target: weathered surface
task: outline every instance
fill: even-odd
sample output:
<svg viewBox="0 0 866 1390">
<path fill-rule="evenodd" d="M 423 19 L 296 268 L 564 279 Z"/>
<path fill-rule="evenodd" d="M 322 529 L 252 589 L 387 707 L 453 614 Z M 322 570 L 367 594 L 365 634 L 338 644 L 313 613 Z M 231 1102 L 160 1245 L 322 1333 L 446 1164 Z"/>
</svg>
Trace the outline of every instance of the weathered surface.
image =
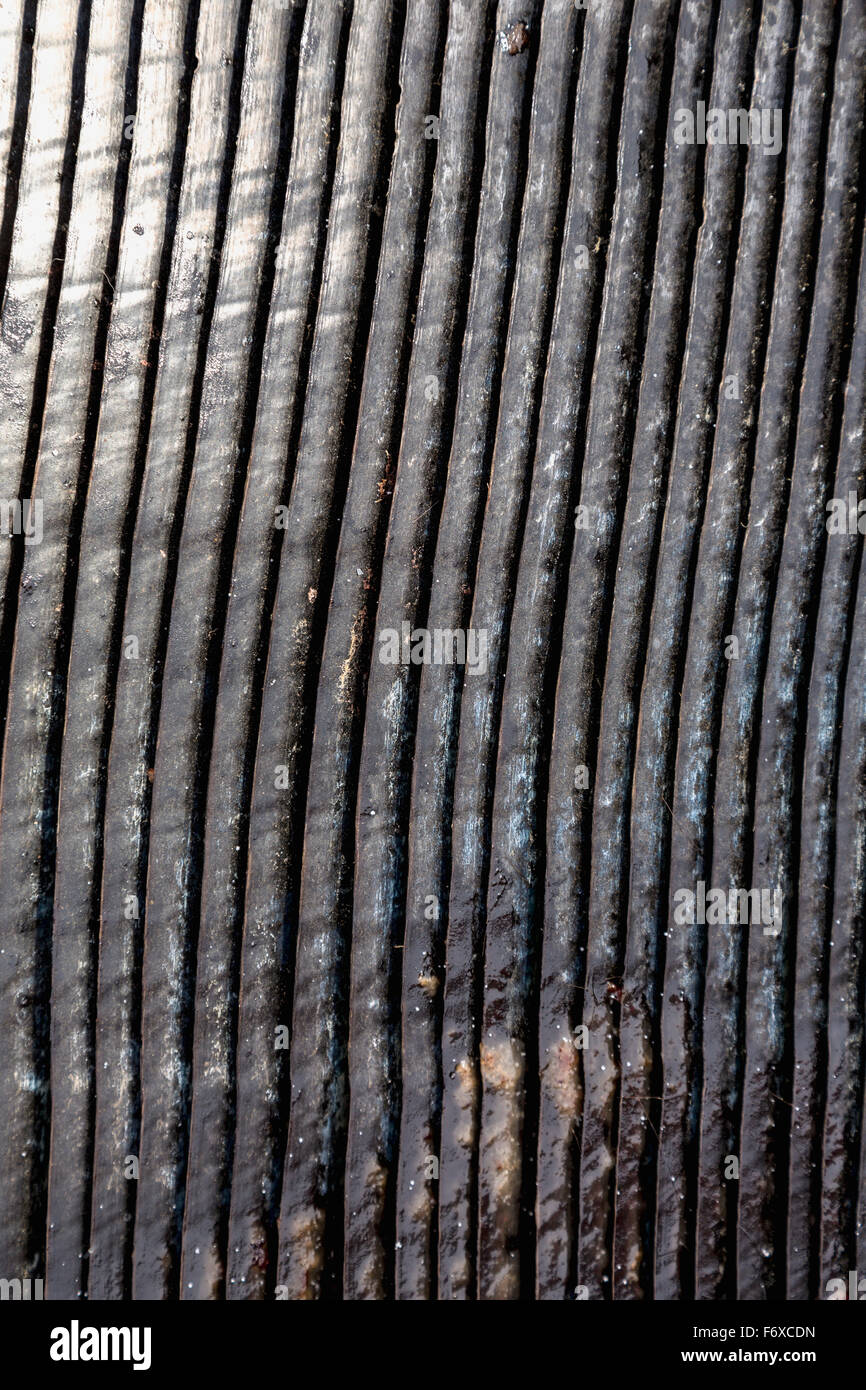
<svg viewBox="0 0 866 1390">
<path fill-rule="evenodd" d="M 866 21 L 862 0 L 605 0 L 449 0 L 5 0 L 0 7 L 0 878 L 0 1278 L 45 1277 L 49 1299 L 817 1299 L 864 1262 L 866 1047 L 863 1025 L 866 828 L 866 255 L 863 187 Z"/>
</svg>

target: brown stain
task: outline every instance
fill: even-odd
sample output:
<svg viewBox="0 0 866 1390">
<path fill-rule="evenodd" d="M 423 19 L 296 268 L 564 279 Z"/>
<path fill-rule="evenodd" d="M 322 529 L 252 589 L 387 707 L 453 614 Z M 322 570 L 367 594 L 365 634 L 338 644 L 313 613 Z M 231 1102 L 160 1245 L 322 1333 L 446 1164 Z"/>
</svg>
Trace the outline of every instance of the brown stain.
<svg viewBox="0 0 866 1390">
<path fill-rule="evenodd" d="M 542 1074 L 542 1083 L 559 1113 L 567 1119 L 574 1119 L 579 1112 L 581 1098 L 578 1062 L 578 1053 L 571 1038 L 564 1037 L 551 1048 L 550 1056 Z"/>
<path fill-rule="evenodd" d="M 284 1279 L 290 1300 L 315 1301 L 320 1295 L 321 1276 L 324 1268 L 324 1250 L 325 1220 L 323 1212 L 317 1210 L 312 1214 L 292 1221 L 285 1236 L 285 1243 L 288 1254 L 289 1268 Z"/>
<path fill-rule="evenodd" d="M 530 40 L 529 30 L 523 21 L 518 21 L 501 35 L 503 49 L 510 56 L 515 56 L 525 51 L 529 44 Z"/>
</svg>

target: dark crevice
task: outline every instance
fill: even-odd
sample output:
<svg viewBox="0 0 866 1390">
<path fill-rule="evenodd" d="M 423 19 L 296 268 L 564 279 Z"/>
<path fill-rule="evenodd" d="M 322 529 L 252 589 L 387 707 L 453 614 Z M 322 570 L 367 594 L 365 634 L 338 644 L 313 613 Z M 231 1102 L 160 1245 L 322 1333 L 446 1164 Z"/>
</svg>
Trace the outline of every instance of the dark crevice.
<svg viewBox="0 0 866 1390">
<path fill-rule="evenodd" d="M 754 468 L 761 389 L 770 337 L 770 303 L 780 248 L 786 189 L 786 164 L 781 158 L 775 193 L 775 212 L 767 251 L 764 277 L 765 293 L 760 324 L 755 336 L 758 345 L 754 368 L 755 386 L 752 397 L 753 428 L 748 446 L 740 497 L 740 511 L 725 618 L 725 633 L 733 632 L 740 572 L 745 541 L 748 506 Z M 698 998 L 696 1002 L 694 1048 L 696 1062 L 692 1101 L 696 1120 L 686 1157 L 687 1208 L 692 1225 L 689 1249 L 683 1260 L 684 1284 L 687 1297 L 694 1297 L 695 1263 L 695 1223 L 697 1211 L 701 1100 L 703 1088 L 703 1026 L 707 952 L 706 934 L 700 941 L 697 970 Z M 726 676 L 725 666 L 717 683 L 710 720 L 716 735 L 711 745 L 707 773 L 706 800 L 707 811 L 704 852 L 704 863 L 709 866 L 713 856 L 713 830 L 711 810 L 715 797 L 717 752 Z M 796 45 L 791 45 L 788 57 L 782 127 L 782 148 L 786 150 L 793 98 Z"/>
<path fill-rule="evenodd" d="M 57 221 L 52 251 L 29 416 L 28 434 L 19 489 L 21 499 L 31 496 L 48 388 L 48 380 L 61 290 L 81 126 L 89 41 L 91 0 L 83 0 L 79 12 L 72 72 L 70 116 L 61 171 Z M 5 588 L 2 621 L 0 625 L 0 750 L 4 746 L 14 636 L 17 619 L 19 587 L 25 558 L 24 537 L 19 535 L 9 537 L 10 563 Z"/>
<path fill-rule="evenodd" d="M 237 1000 L 240 992 L 241 958 L 240 942 L 247 877 L 251 803 L 255 762 L 264 694 L 264 681 L 285 531 L 274 526 L 270 537 L 266 587 L 260 626 L 256 639 L 256 664 L 263 678 L 253 684 L 248 732 L 244 750 L 242 799 L 237 830 L 240 870 L 236 888 L 232 954 L 227 977 L 228 997 Z M 349 26 L 345 25 L 338 57 L 325 183 L 329 194 L 322 201 L 316 233 L 316 247 L 304 317 L 306 330 L 299 358 L 294 397 L 296 404 L 286 448 L 285 469 L 278 506 L 288 507 L 303 420 L 303 403 L 307 395 L 313 339 L 312 327 L 316 321 L 320 299 L 323 266 L 339 142 L 339 123 Z M 234 1138 L 237 1109 L 237 1082 L 238 1012 L 233 1012 L 229 1028 L 229 1139 L 225 1157 L 225 1171 L 228 1176 L 233 1172 L 235 1144 Z M 228 1194 L 221 1205 L 217 1239 L 221 1250 L 227 1249 L 230 1206 Z M 288 981 L 293 978 L 293 957 L 284 944 Z M 269 1270 L 275 1271 L 275 1249 L 270 1249 Z M 287 1083 L 280 1112 L 284 1112 L 289 1099 Z M 274 1202 L 278 1201 L 280 1177 L 276 1177 Z M 297 47 L 293 36 L 289 49 Z"/>
<path fill-rule="evenodd" d="M 145 372 L 132 484 L 122 535 L 120 553 L 121 557 L 113 620 L 107 655 L 109 701 L 105 710 L 100 743 L 98 778 L 96 784 L 95 835 L 90 908 L 90 923 L 99 924 L 104 842 L 104 825 L 108 762 L 113 723 L 114 697 L 121 654 L 126 598 L 130 577 L 131 546 L 143 478 L 157 375 L 158 347 L 162 329 L 177 221 L 179 194 L 186 153 L 190 114 L 190 95 L 195 62 L 195 50 L 200 0 L 190 0 L 183 47 L 184 69 L 179 92 L 177 129 L 170 173 L 164 236 L 150 334 L 151 347 Z M 99 945 L 98 928 L 90 933 L 90 961 L 89 978 L 93 981 L 89 1021 L 91 1057 L 95 1056 L 96 1003 Z M 89 1243 L 96 1109 L 96 1091 L 91 1090 L 89 1135 L 86 1249 Z M 82 1275 L 82 1287 L 87 1288 L 88 1268 L 86 1260 Z M 125 1184 L 129 1195 L 133 1199 L 137 1184 Z M 129 1202 L 130 1221 L 134 1220 L 134 1205 Z"/>
<path fill-rule="evenodd" d="M 180 1251 L 187 1166 L 195 997 L 208 783 L 223 642 L 231 585 L 233 562 L 250 454 L 260 384 L 265 335 L 276 269 L 276 251 L 280 238 L 294 127 L 298 42 L 304 18 L 304 8 L 294 8 L 285 54 L 285 84 L 282 98 L 279 141 L 267 222 L 266 249 L 261 265 L 251 348 L 247 362 L 242 425 L 237 443 L 233 483 L 225 527 L 220 544 L 219 573 L 205 665 L 200 734 L 196 750 L 190 843 L 194 848 L 188 883 L 188 929 L 183 962 L 184 1032 L 181 1045 L 186 1081 L 184 1091 L 185 1127 L 181 1150 L 178 1154 L 178 1200 L 176 1214 L 176 1249 Z"/>
<path fill-rule="evenodd" d="M 642 292 L 633 356 L 635 366 L 624 407 L 626 422 L 622 427 L 623 437 L 633 437 L 638 407 L 641 373 L 646 350 L 654 266 L 662 204 L 668 121 L 680 4 L 676 4 L 669 12 L 661 56 L 662 72 L 653 151 L 652 186 L 642 268 Z M 589 715 L 587 746 L 590 750 L 589 783 L 595 787 L 597 776 L 596 756 L 600 743 L 602 702 L 615 593 L 615 583 L 630 481 L 630 459 L 624 457 L 618 493 L 614 529 L 602 583 L 603 595 Z M 547 720 L 544 741 L 546 763 L 552 749 L 555 697 L 563 642 L 567 583 L 557 587 L 562 606 L 554 628 L 557 638 L 545 693 Z M 583 844 L 580 861 L 585 867 L 584 894 L 589 902 L 588 867 L 592 828 L 591 812 L 585 813 L 581 827 Z M 615 994 L 612 999 L 615 1066 L 620 1069 L 619 1029 L 621 1009 Z M 612 1111 L 611 1148 L 617 1150 L 621 1087 L 618 1083 Z M 623 975 L 626 939 L 624 930 L 620 935 L 614 978 L 621 985 Z M 610 1172 L 610 1195 L 611 1233 L 616 1205 L 616 1164 Z M 622 877 L 623 884 L 628 884 L 629 856 L 626 848 Z M 546 810 L 547 780 L 541 782 L 542 817 Z M 569 530 L 568 542 L 569 562 L 574 532 Z M 543 872 L 539 878 L 542 894 L 545 878 Z M 630 786 L 626 801 L 626 816 L 630 802 Z M 623 107 L 625 96 L 625 73 L 623 77 Z M 571 500 L 576 505 L 579 493 L 575 493 Z M 586 988 L 585 977 L 579 983 Z"/>
<path fill-rule="evenodd" d="M 308 786 L 317 688 L 337 559 L 341 521 L 347 493 L 352 454 L 361 400 L 364 362 L 371 329 L 383 234 L 383 216 L 396 138 L 396 112 L 399 99 L 399 65 L 405 19 L 405 4 L 399 0 L 388 36 L 386 64 L 388 100 L 382 119 L 381 147 L 371 203 L 368 236 L 352 355 L 353 368 L 342 414 L 340 443 L 327 534 L 323 543 L 317 595 L 311 619 L 310 657 L 304 683 L 304 724 L 295 736 L 301 750 L 293 789 L 295 838 L 290 848 L 290 860 L 300 866 L 303 854 L 304 813 Z M 330 1301 L 339 1298 L 342 1284 L 343 1198 L 342 1172 L 346 1136 L 336 1141 L 341 1153 L 326 1194 L 324 1247 L 328 1255 L 321 1297 Z M 290 1112 L 291 1080 L 289 1069 L 285 1067 L 280 1086 L 280 1128 L 276 1146 L 277 1159 L 272 1184 L 269 1229 L 269 1289 L 276 1274 L 279 1205 Z M 287 1007 L 294 990 L 298 905 L 296 885 L 290 884 L 283 912 L 281 956 Z M 347 133 L 342 129 L 342 95 L 351 24 L 349 15 L 341 39 L 338 82 L 335 98 L 335 150 Z M 340 1016 L 333 1047 L 345 1057 L 348 1044 L 348 1018 Z M 260 651 L 266 653 L 269 641 L 271 613 Z M 357 766 L 351 772 L 349 786 L 357 786 Z M 346 985 L 341 983 L 337 994 L 342 998 Z M 348 946 L 343 959 L 348 970 Z M 291 1016 L 288 1006 L 279 1016 Z"/>
<path fill-rule="evenodd" d="M 752 828 L 755 823 L 755 805 L 765 682 L 769 657 L 771 630 L 782 558 L 782 533 L 790 499 L 792 469 L 787 466 L 784 470 L 779 509 L 782 525 L 779 544 L 769 579 L 764 623 L 756 665 L 756 689 L 747 762 L 747 801 L 745 824 Z M 815 290 L 826 192 L 824 179 L 819 179 L 809 263 L 810 269 L 805 284 L 800 347 L 794 364 L 786 452 L 790 456 L 798 435 L 800 402 Z M 733 1300 L 737 1298 L 737 1271 L 739 1228 L 739 1182 L 729 1179 L 727 1194 L 729 1221 L 724 1297 Z M 836 62 L 841 29 L 841 7 L 835 7 L 834 30 L 828 61 L 828 74 L 818 168 L 826 169 L 830 135 Z M 746 1038 L 746 1008 L 740 1008 L 738 1022 L 736 1099 L 733 1109 L 733 1132 L 737 1136 L 736 1151 L 739 1152 L 745 1078 Z M 745 1001 L 748 981 L 748 946 L 741 951 L 736 996 Z M 743 884 L 751 883 L 753 871 L 753 839 L 748 834 L 744 841 Z M 819 1073 L 826 1086 L 827 1063 L 826 1036 L 819 1038 Z M 785 1146 L 785 1199 L 777 1216 L 784 1223 L 787 1207 L 787 1157 L 790 1145 L 789 1130 Z M 790 996 L 797 944 L 794 939 L 790 966 L 786 972 L 785 993 Z M 810 1270 L 817 1269 L 817 1230 L 813 1230 L 814 1244 L 808 1258 Z M 790 847 L 790 864 L 799 862 L 799 823 L 796 847 Z M 777 1224 L 776 1241 L 785 1241 L 785 1232 Z M 794 786 L 802 785 L 802 764 Z M 796 921 L 796 907 L 789 920 Z M 796 892 L 796 873 L 793 879 Z"/>
<path fill-rule="evenodd" d="M 793 1018 L 794 976 L 796 956 L 801 838 L 801 800 L 797 794 L 807 773 L 806 757 L 807 709 L 827 546 L 827 528 L 822 524 L 813 583 L 810 592 L 800 675 L 797 690 L 792 766 L 793 808 L 790 830 L 791 897 L 790 908 L 790 948 L 786 954 L 784 983 L 786 1018 Z M 828 462 L 838 458 L 843 428 L 846 383 L 850 366 L 860 287 L 860 250 L 866 228 L 866 182 L 859 178 L 848 247 L 844 319 L 837 327 L 840 349 L 836 377 L 828 409 L 831 419 L 827 452 Z M 793 1027 L 786 1027 L 786 1046 L 781 1068 L 782 1102 L 778 1124 L 782 1130 L 777 1161 L 782 1175 L 781 1194 L 776 1211 L 776 1238 L 784 1260 L 778 1278 L 783 1298 L 787 1275 L 785 1229 L 788 1193 L 793 1063 Z M 851 1157 L 847 1163 L 844 1205 L 850 1269 L 856 1268 L 856 1217 L 860 1171 Z M 860 1100 L 856 1133 L 845 1133 L 849 1152 L 856 1156 L 861 1141 L 863 1088 L 866 1083 L 866 1051 L 863 1044 L 862 1035 L 854 1052 L 858 1077 L 857 1090 Z M 863 1001 L 866 966 L 863 947 L 855 931 L 852 935 L 852 949 L 856 957 L 857 999 Z M 838 636 L 842 646 L 842 670 L 839 689 L 843 695 L 851 641 L 850 625 Z M 822 1030 L 821 1046 L 824 1082 L 821 1092 L 825 1110 L 828 1093 L 827 1030 Z M 852 168 L 862 169 L 866 144 L 866 127 L 861 119 L 858 157 L 852 161 Z M 831 943 L 834 905 L 832 887 L 826 909 L 825 940 Z M 828 883 L 833 886 L 836 854 L 835 835 L 831 839 Z M 829 957 L 822 981 L 825 1008 L 829 1008 Z M 823 1125 L 816 1173 L 823 1173 Z M 837 750 L 841 734 L 841 717 L 837 719 L 836 739 Z M 817 1268 L 813 1296 L 820 1296 Z M 857 586 L 856 571 L 850 603 L 854 601 Z M 832 487 L 833 477 L 828 471 L 827 484 Z M 858 557 L 862 542 L 858 533 Z"/>
<path fill-rule="evenodd" d="M 659 882 L 657 937 L 658 945 L 657 979 L 663 987 L 666 963 L 666 935 L 662 925 L 667 920 L 670 891 L 670 852 L 676 754 L 679 740 L 680 706 L 688 652 L 687 641 L 679 642 L 670 694 L 670 737 L 665 753 L 665 780 L 662 798 L 671 818 L 662 822 L 664 843 Z M 743 146 L 737 146 L 737 163 L 725 268 L 725 287 L 715 363 L 708 398 L 716 403 L 713 415 L 713 435 L 717 425 L 718 411 L 717 404 L 723 380 L 738 252 L 744 210 L 747 152 Z M 702 440 L 699 464 L 704 481 L 692 525 L 694 538 L 690 548 L 680 632 L 687 634 L 690 629 L 701 534 L 706 510 L 708 473 L 712 452 L 712 435 Z M 655 1063 L 653 1067 L 649 1123 L 654 1134 L 661 1136 L 662 1123 L 664 1072 L 662 1054 L 662 995 L 654 1019 L 652 1046 Z M 755 45 L 760 16 L 756 5 L 748 47 L 751 55 L 751 88 L 755 79 Z M 694 1277 L 694 1250 L 681 1252 L 681 1277 L 690 1284 Z M 707 948 L 705 928 L 695 927 L 699 954 L 705 961 Z M 687 408 L 681 393 L 677 412 Z M 675 480 L 675 471 L 669 471 L 669 491 Z M 655 1168 L 657 1172 L 660 1143 L 657 1139 Z M 712 76 L 708 71 L 707 86 L 710 93 Z M 702 170 L 706 174 L 706 156 Z"/>
<path fill-rule="evenodd" d="M 532 130 L 531 115 L 537 75 L 537 45 L 531 45 L 520 121 L 518 175 L 508 241 L 508 272 L 502 295 L 502 308 L 495 354 L 495 378 L 491 384 L 488 418 L 494 425 L 499 416 L 508 331 L 513 307 Z M 495 443 L 495 428 L 488 430 L 482 466 L 483 480 L 478 493 L 478 504 L 470 520 L 471 536 L 458 629 L 467 630 L 470 620 Z M 449 896 L 451 880 L 452 854 L 450 834 L 445 833 L 442 840 L 442 863 L 437 897 L 442 906 L 432 941 L 432 969 L 437 978 L 445 978 Z M 457 761 L 457 742 L 465 676 L 463 667 L 456 665 L 453 674 L 454 686 L 450 722 L 453 734 L 446 767 L 443 806 L 443 827 L 451 826 Z M 431 1144 L 433 1153 L 440 1154 L 443 1085 L 442 1054 L 444 992 L 437 992 L 433 1009 L 437 1080 Z M 438 1202 L 431 1211 L 429 1256 L 430 1267 L 436 1269 L 439 1237 Z M 565 130 L 571 130 L 579 68 L 579 56 L 573 66 L 565 115 Z M 569 181 L 567 171 L 563 172 L 556 226 L 562 228 Z M 550 283 L 556 285 L 562 236 L 559 232 L 553 254 Z M 543 341 L 548 342 L 554 301 L 550 294 Z M 438 1299 L 438 1283 L 433 1280 L 430 1299 Z M 537 421 L 537 409 L 531 426 L 534 438 Z M 582 33 L 583 16 L 577 22 Z M 427 600 L 428 610 L 431 595 L 428 588 Z"/>
<path fill-rule="evenodd" d="M 161 702 L 162 684 L 183 525 L 194 459 L 210 333 L 214 314 L 240 122 L 241 95 L 252 0 L 242 0 L 232 61 L 233 73 L 229 97 L 228 133 L 218 193 L 212 257 L 203 298 L 195 374 L 187 424 L 182 470 L 168 544 L 165 586 L 160 603 L 159 638 L 154 659 L 153 688 L 145 760 L 148 767 L 154 766 Z M 130 986 L 132 1031 L 136 1056 L 140 1060 L 142 1044 L 142 981 L 144 916 L 138 923 L 134 976 Z M 138 869 L 134 892 L 140 902 L 145 902 L 153 788 L 148 787 L 143 803 Z M 140 1151 L 142 1097 L 139 1065 L 136 1070 L 131 1152 Z M 130 1239 L 124 1253 L 124 1287 L 127 1292 L 132 1288 L 133 1248 Z M 135 1218 L 137 1183 L 127 1183 L 128 1231 L 132 1231 Z"/>
<path fill-rule="evenodd" d="M 588 323 L 584 361 L 581 375 L 579 417 L 581 424 L 573 459 L 566 518 L 573 518 L 580 495 L 585 460 L 586 430 L 590 390 L 596 356 L 618 182 L 618 155 L 634 7 L 632 2 L 622 24 L 614 79 L 610 99 L 611 114 L 608 130 L 604 202 L 599 231 L 598 271 Z M 521 1239 L 532 1246 L 525 1251 L 521 1273 L 524 1297 L 530 1298 L 535 1276 L 535 1193 L 538 1127 L 540 1111 L 540 1078 L 538 1074 L 540 946 L 543 928 L 547 855 L 544 835 L 539 835 L 535 870 L 533 939 L 534 943 L 528 1011 L 527 1048 L 527 1073 L 530 1077 L 526 1098 L 527 1136 L 531 1149 L 530 1161 L 524 1163 L 524 1191 L 521 1203 Z M 553 743 L 557 686 L 562 657 L 567 601 L 567 583 L 574 541 L 573 529 L 567 520 L 553 580 L 554 600 L 541 698 L 543 715 L 539 741 L 536 826 L 546 825 L 549 791 L 548 771 Z M 573 1136 L 577 1157 L 573 1171 L 573 1219 L 576 1230 L 579 1219 L 580 1132 Z M 585 944 L 575 991 L 582 996 L 586 980 Z M 570 1285 L 577 1286 L 578 1243 L 575 1238 Z M 590 832 L 588 814 L 579 832 L 584 843 Z M 580 1084 L 583 1088 L 583 1057 L 578 1051 Z M 506 664 L 510 629 L 505 638 L 503 669 Z M 576 142 L 571 153 L 576 157 Z"/>
<path fill-rule="evenodd" d="M 39 900 L 36 913 L 36 942 L 37 978 L 46 980 L 44 1004 L 40 1003 L 37 1019 L 38 1039 L 37 1048 L 44 1067 L 44 1109 L 40 1125 L 45 1136 L 40 1145 L 47 1166 L 51 1119 L 50 1060 L 52 945 L 58 804 L 62 740 L 65 718 L 67 685 L 75 594 L 78 579 L 80 538 L 99 421 L 99 410 L 105 371 L 104 362 L 113 303 L 128 182 L 130 157 L 128 148 L 119 148 L 114 183 L 112 218 L 103 276 L 103 286 L 97 319 L 85 427 L 69 527 L 69 537 L 61 607 L 63 617 L 53 663 L 53 685 L 50 726 L 45 754 L 45 783 L 41 813 L 42 833 Z M 126 72 L 126 111 L 135 111 L 141 50 L 141 29 L 145 0 L 134 0 Z M 47 1186 L 47 1170 L 40 1175 L 39 1205 L 34 1204 L 33 1217 L 44 1223 Z"/>
<path fill-rule="evenodd" d="M 653 1031 L 651 1051 L 653 1059 L 649 1084 L 650 1099 L 646 1143 L 641 1165 L 640 1190 L 644 1215 L 644 1249 L 653 1250 L 655 1246 L 656 1191 L 663 1077 L 661 1058 L 660 1010 L 656 1007 L 651 1010 Z M 677 390 L 659 448 L 664 461 L 659 484 L 659 499 L 653 522 L 653 534 L 647 566 L 648 581 L 638 642 L 634 676 L 634 690 L 642 690 L 648 650 L 657 571 L 665 516 L 664 503 L 668 492 L 679 395 Z M 689 307 L 694 286 L 698 238 L 701 224 L 701 196 L 705 175 L 706 145 L 697 145 L 693 185 L 695 215 L 683 258 L 683 299 L 675 336 L 675 359 L 685 361 L 689 329 Z M 721 0 L 713 0 L 706 44 L 707 59 L 703 77 L 705 93 L 711 90 L 715 47 Z M 658 933 L 650 968 L 655 990 L 659 991 L 664 971 L 664 935 Z M 641 1288 L 644 1298 L 652 1298 L 654 1272 L 651 1261 L 643 1261 L 641 1271 Z M 631 819 L 633 779 L 629 777 L 623 816 L 627 824 Z M 623 877 L 628 883 L 631 867 L 631 850 L 628 842 L 624 852 Z M 657 992 L 655 999 L 657 1005 L 661 996 Z"/>
<path fill-rule="evenodd" d="M 11 141 L 7 164 L 3 211 L 0 217 L 0 302 L 4 297 L 10 258 L 17 205 L 18 189 L 21 175 L 31 91 L 34 42 L 38 0 L 25 0 L 16 86 L 16 100 L 13 118 Z"/>
<path fill-rule="evenodd" d="M 460 305 L 453 333 L 454 350 L 451 354 L 444 389 L 446 403 L 439 428 L 438 456 L 440 461 L 420 570 L 415 626 L 425 626 L 433 578 L 433 568 L 446 476 L 455 427 L 461 350 L 468 315 L 469 283 L 478 223 L 479 206 L 485 159 L 485 142 L 494 38 L 488 35 L 477 79 L 478 92 L 473 157 L 467 193 L 469 204 L 462 247 L 455 247 L 455 257 L 463 267 Z M 409 666 L 404 736 L 401 742 L 400 763 L 396 778 L 400 796 L 394 813 L 399 827 L 399 865 L 396 890 L 396 913 L 404 919 L 407 880 L 408 820 L 411 792 L 413 752 L 416 732 L 421 675 L 419 666 Z M 396 1181 L 401 1103 L 401 1083 L 398 1079 L 392 1101 L 393 1142 L 381 1235 L 386 1250 L 394 1252 L 396 1237 Z M 402 957 L 398 951 L 396 968 L 389 973 L 388 1048 L 399 1060 L 402 1022 Z M 388 1261 L 385 1278 L 385 1298 L 395 1298 L 395 1268 L 393 1254 Z M 400 1077 L 399 1065 L 395 1066 L 393 1075 Z"/>
</svg>

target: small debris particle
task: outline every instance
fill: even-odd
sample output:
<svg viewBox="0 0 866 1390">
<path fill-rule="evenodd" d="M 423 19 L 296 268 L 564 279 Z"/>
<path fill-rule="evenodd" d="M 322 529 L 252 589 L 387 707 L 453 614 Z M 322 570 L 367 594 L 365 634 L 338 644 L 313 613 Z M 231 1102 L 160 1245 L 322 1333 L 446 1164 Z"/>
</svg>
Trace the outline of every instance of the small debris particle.
<svg viewBox="0 0 866 1390">
<path fill-rule="evenodd" d="M 501 49 L 512 56 L 522 53 L 529 45 L 529 32 L 526 25 L 523 21 L 519 21 L 503 32 L 499 35 Z"/>
</svg>

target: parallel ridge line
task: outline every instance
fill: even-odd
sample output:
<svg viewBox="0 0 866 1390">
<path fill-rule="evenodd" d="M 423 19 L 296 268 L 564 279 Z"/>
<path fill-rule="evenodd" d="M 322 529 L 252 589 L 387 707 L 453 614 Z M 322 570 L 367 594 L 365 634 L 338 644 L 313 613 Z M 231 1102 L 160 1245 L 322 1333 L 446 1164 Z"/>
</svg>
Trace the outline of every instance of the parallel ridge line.
<svg viewBox="0 0 866 1390">
<path fill-rule="evenodd" d="M 385 0 L 7 0 L 0 11 L 0 784 L 0 1170 L 0 1274 L 44 1278 L 50 1299 L 819 1299 L 866 1258 L 863 862 L 866 858 L 866 550 L 848 502 L 866 490 L 866 189 L 857 185 L 866 125 L 866 18 L 861 0 L 616 0 L 580 8 L 572 1 Z M 681 897 L 700 885 L 782 899 L 775 923 L 680 919 Z M 780 118 L 779 139 L 681 140 L 678 126 L 699 105 Z M 463 638 L 465 659 L 437 661 L 434 635 Z"/>
</svg>

